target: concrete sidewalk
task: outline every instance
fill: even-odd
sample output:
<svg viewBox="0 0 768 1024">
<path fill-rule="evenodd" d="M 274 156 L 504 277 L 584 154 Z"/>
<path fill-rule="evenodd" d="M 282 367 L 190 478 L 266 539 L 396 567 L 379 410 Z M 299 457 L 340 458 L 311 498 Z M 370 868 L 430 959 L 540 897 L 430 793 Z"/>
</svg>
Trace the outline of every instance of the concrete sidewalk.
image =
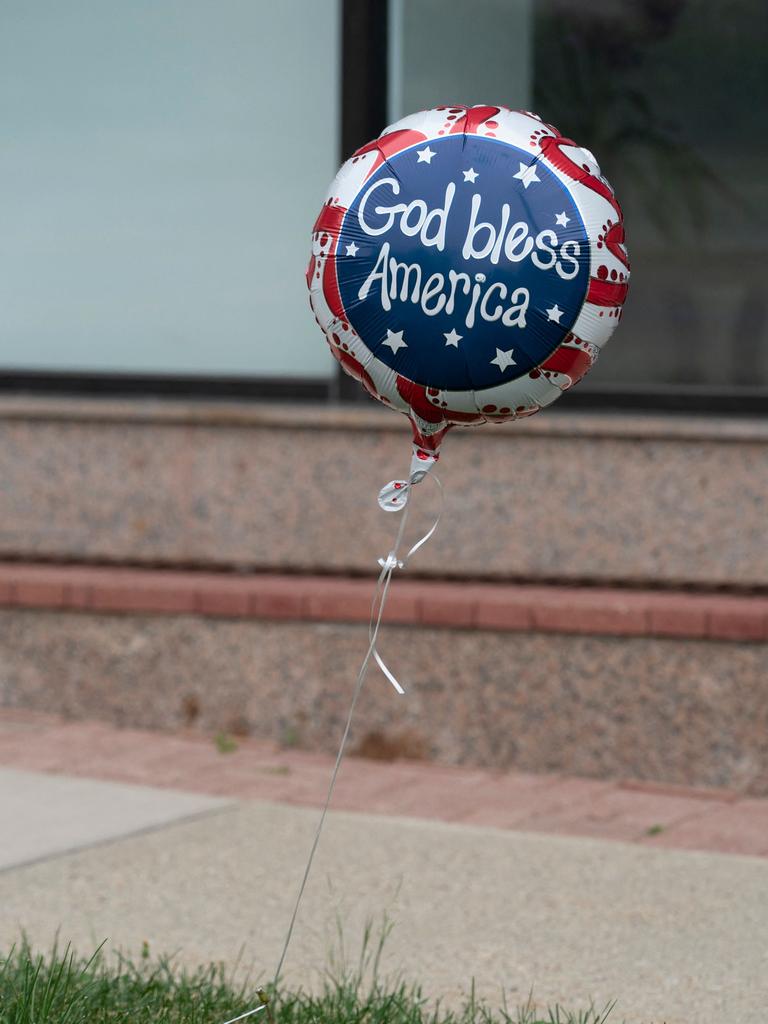
<svg viewBox="0 0 768 1024">
<path fill-rule="evenodd" d="M 39 774 L 0 768 L 0 820 L 3 824 L 0 843 L 0 871 L 108 842 L 218 810 L 232 803 L 226 800 L 166 790 Z"/>
<path fill-rule="evenodd" d="M 745 856 L 650 849 L 620 842 L 526 833 L 402 817 L 330 812 L 286 963 L 285 980 L 315 988 L 334 941 L 336 916 L 343 920 L 348 956 L 356 957 L 364 921 L 388 911 L 394 925 L 382 966 L 423 984 L 426 996 L 454 1004 L 476 978 L 478 993 L 498 1005 L 502 988 L 512 1006 L 523 1001 L 532 985 L 539 1005 L 558 1001 L 570 1007 L 619 999 L 612 1020 L 646 1024 L 765 1024 L 768 989 L 768 861 Z M 0 872 L 0 948 L 8 948 L 24 928 L 36 945 L 50 944 L 57 929 L 85 952 L 107 937 L 112 946 L 137 954 L 145 940 L 154 953 L 178 951 L 180 961 L 193 965 L 212 960 L 234 964 L 242 950 L 242 964 L 264 980 L 274 971 L 318 815 L 317 810 L 256 802 L 213 808 L 193 820 L 177 821 L 168 792 L 169 825 L 95 845 L 86 829 L 87 848 Z M 44 818 L 60 798 L 59 779 L 41 774 L 36 781 L 37 813 Z M 7 796 L 15 780 L 7 772 L 0 776 L 0 815 L 6 836 L 17 827 Z M 103 783 L 119 803 L 123 787 Z M 147 788 L 147 802 L 157 801 L 157 791 Z"/>
<path fill-rule="evenodd" d="M 571 1008 L 620 1000 L 611 1020 L 643 1024 L 765 1024 L 768 995 L 768 859 L 720 850 L 768 851 L 767 803 L 728 793 L 671 790 L 558 777 L 503 775 L 413 763 L 388 764 L 352 759 L 345 762 L 285 964 L 288 983 L 316 988 L 336 940 L 336 919 L 343 920 L 347 957 L 356 958 L 365 919 L 388 913 L 394 925 L 382 966 L 422 985 L 426 995 L 455 1005 L 475 977 L 478 993 L 498 1006 L 503 988 L 511 1006 L 524 1001 L 531 987 L 540 1006 L 558 1001 Z M 36 945 L 49 945 L 57 931 L 86 953 L 102 941 L 137 955 L 146 940 L 154 953 L 175 952 L 185 964 L 238 961 L 266 981 L 275 968 L 328 781 L 330 759 L 247 740 L 227 755 L 201 737 L 144 733 L 4 711 L 0 718 L 0 950 L 27 933 Z M 710 852 L 659 848 L 708 842 Z"/>
</svg>

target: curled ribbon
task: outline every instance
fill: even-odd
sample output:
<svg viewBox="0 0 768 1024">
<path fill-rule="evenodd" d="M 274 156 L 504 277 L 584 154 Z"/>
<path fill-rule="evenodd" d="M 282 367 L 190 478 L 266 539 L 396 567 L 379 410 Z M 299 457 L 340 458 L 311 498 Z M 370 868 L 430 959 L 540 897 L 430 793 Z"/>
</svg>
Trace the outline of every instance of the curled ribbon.
<svg viewBox="0 0 768 1024">
<path fill-rule="evenodd" d="M 444 490 L 438 477 L 430 473 L 429 478 L 434 481 L 440 491 L 440 505 L 439 510 L 431 527 L 409 550 L 402 560 L 398 558 L 397 551 L 404 529 L 408 508 L 408 493 L 414 482 L 409 482 L 405 487 L 406 492 L 403 517 L 395 547 L 385 558 L 379 558 L 378 563 L 382 570 L 378 578 L 376 590 L 372 601 L 369 625 L 369 638 L 373 658 L 380 670 L 399 694 L 403 695 L 405 690 L 383 660 L 376 647 L 376 637 L 383 613 L 383 607 L 392 574 L 397 569 L 404 569 L 414 553 L 430 539 L 438 527 L 444 508 Z"/>
</svg>

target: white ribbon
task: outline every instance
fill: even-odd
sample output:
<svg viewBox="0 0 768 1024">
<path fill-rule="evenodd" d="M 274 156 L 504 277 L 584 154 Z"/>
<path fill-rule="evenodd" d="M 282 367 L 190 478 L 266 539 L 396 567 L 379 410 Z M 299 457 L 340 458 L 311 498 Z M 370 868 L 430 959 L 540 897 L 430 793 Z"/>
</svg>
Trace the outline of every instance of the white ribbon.
<svg viewBox="0 0 768 1024">
<path fill-rule="evenodd" d="M 385 558 L 379 558 L 378 563 L 382 569 L 377 581 L 377 585 L 372 602 L 369 624 L 369 639 L 373 657 L 380 670 L 399 694 L 403 695 L 405 690 L 380 656 L 375 643 L 375 639 L 381 620 L 386 592 L 395 569 L 404 569 L 412 555 L 430 539 L 438 527 L 444 508 L 444 490 L 438 477 L 432 474 L 427 475 L 435 482 L 440 492 L 440 507 L 432 526 L 409 550 L 401 561 L 397 556 L 397 548 L 401 539 L 408 508 L 409 493 L 414 483 L 407 483 L 404 489 L 406 500 L 404 504 L 403 518 L 395 547 Z"/>
<path fill-rule="evenodd" d="M 227 1024 L 235 1024 L 240 1021 L 252 1016 L 266 1008 L 266 1004 L 263 1003 L 258 1006 L 235 1017 L 224 1023 Z"/>
</svg>

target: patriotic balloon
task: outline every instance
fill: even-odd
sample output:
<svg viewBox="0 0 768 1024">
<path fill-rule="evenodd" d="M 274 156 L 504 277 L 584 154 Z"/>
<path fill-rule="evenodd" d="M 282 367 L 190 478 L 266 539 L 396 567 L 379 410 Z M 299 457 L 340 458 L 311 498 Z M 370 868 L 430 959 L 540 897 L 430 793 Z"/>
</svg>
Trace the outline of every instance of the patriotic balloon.
<svg viewBox="0 0 768 1024">
<path fill-rule="evenodd" d="M 451 425 L 502 421 L 532 415 L 585 376 L 617 325 L 627 291 L 629 272 L 621 209 L 593 156 L 533 114 L 500 106 L 454 106 L 418 112 L 385 129 L 379 138 L 359 150 L 340 168 L 314 227 L 307 279 L 313 311 L 336 359 L 377 400 L 411 417 L 416 451 L 431 461 Z"/>
<path fill-rule="evenodd" d="M 348 737 L 354 710 L 369 664 L 374 661 L 400 695 L 405 691 L 376 648 L 391 579 L 433 535 L 441 517 L 402 555 L 412 485 L 421 482 L 437 458 L 442 439 L 451 425 L 506 421 L 538 412 L 584 376 L 615 329 L 628 288 L 629 268 L 620 206 L 592 155 L 533 114 L 494 106 L 444 106 L 414 114 L 385 129 L 379 138 L 358 150 L 337 174 L 314 227 L 307 278 L 311 307 L 337 361 L 379 401 L 410 416 L 415 448 L 407 480 L 392 481 L 379 493 L 379 505 L 389 511 L 403 511 L 392 549 L 382 558 L 369 620 L 369 646 L 360 666 L 328 791 L 275 975 L 279 977 Z M 267 1007 L 268 998 L 259 990 L 261 1002 L 250 1014 Z"/>
</svg>

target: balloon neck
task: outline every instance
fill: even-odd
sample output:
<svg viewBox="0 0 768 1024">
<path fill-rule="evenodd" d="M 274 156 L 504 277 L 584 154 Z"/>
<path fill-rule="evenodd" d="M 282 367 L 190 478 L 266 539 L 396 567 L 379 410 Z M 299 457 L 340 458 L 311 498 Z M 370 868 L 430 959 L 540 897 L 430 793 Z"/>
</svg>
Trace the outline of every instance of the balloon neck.
<svg viewBox="0 0 768 1024">
<path fill-rule="evenodd" d="M 402 511 L 408 502 L 410 491 L 412 486 L 421 482 L 427 475 L 438 459 L 438 455 L 423 450 L 414 444 L 411 460 L 408 480 L 392 480 L 380 490 L 378 497 L 378 504 L 385 511 L 397 512 Z"/>
<path fill-rule="evenodd" d="M 432 453 L 421 449 L 418 445 L 414 444 L 410 467 L 409 478 L 411 484 L 415 484 L 421 482 L 437 461 L 440 456 L 436 453 Z"/>
<path fill-rule="evenodd" d="M 409 417 L 412 427 L 414 451 L 417 455 L 420 452 L 434 460 L 438 458 L 441 445 L 445 436 L 452 424 L 444 420 L 435 423 L 427 421 L 413 414 Z"/>
</svg>

